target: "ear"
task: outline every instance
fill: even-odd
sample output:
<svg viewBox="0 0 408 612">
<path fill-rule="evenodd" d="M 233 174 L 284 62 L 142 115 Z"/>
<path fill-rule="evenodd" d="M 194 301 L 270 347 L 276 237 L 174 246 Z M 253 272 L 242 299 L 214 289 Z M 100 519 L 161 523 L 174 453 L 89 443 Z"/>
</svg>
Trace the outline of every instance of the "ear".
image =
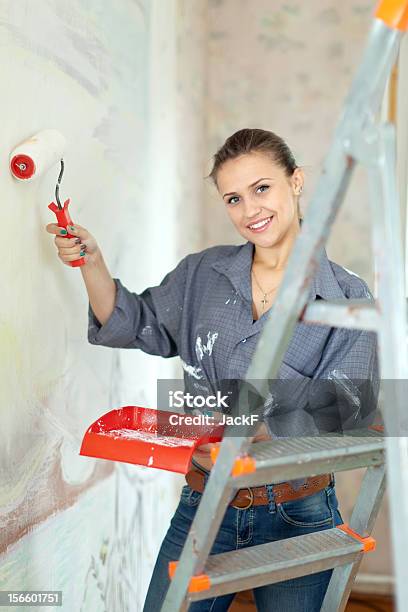
<svg viewBox="0 0 408 612">
<path fill-rule="evenodd" d="M 304 187 L 304 183 L 305 177 L 303 169 L 299 167 L 297 167 L 294 171 L 291 178 L 292 180 L 292 186 L 295 193 L 295 194 L 299 195 L 301 191 Z"/>
</svg>

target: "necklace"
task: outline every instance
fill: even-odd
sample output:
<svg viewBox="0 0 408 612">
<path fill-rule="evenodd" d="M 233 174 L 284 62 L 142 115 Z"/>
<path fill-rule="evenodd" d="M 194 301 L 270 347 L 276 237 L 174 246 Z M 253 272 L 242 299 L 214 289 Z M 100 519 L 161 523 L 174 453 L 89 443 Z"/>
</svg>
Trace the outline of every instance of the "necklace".
<svg viewBox="0 0 408 612">
<path fill-rule="evenodd" d="M 262 306 L 262 310 L 264 310 L 265 306 L 265 304 L 269 302 L 266 298 L 268 294 L 274 291 L 279 287 L 279 283 L 273 288 L 267 292 L 264 292 L 257 279 L 253 270 L 251 270 L 252 273 L 254 277 L 256 283 L 261 291 L 263 295 L 263 299 L 261 300 Z"/>
</svg>

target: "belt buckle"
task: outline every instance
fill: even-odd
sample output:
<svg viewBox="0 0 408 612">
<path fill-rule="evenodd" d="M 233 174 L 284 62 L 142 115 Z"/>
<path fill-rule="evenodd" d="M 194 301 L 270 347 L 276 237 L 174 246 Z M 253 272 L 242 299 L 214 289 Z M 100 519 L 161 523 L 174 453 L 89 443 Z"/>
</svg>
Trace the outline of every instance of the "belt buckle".
<svg viewBox="0 0 408 612">
<path fill-rule="evenodd" d="M 254 499 L 254 494 L 251 488 L 249 487 L 244 487 L 249 491 L 250 495 L 250 500 L 248 505 L 243 507 L 232 504 L 230 505 L 233 507 L 237 509 L 247 509 L 252 506 Z"/>
</svg>

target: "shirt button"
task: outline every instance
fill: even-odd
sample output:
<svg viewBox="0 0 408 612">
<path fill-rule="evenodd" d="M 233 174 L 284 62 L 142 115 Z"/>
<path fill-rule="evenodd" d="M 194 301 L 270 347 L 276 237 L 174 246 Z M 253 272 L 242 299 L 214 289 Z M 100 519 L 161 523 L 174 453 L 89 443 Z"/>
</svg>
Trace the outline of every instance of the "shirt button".
<svg viewBox="0 0 408 612">
<path fill-rule="evenodd" d="M 246 342 L 247 339 L 245 338 L 241 341 L 242 343 Z"/>
</svg>

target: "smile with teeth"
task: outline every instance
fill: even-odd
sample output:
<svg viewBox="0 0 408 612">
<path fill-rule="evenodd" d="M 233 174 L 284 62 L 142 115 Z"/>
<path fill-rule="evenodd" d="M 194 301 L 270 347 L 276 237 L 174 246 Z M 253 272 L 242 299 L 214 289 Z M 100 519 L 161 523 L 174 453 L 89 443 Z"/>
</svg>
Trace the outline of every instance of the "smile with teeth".
<svg viewBox="0 0 408 612">
<path fill-rule="evenodd" d="M 273 215 L 259 222 L 248 226 L 248 228 L 254 231 L 259 231 L 265 229 L 270 223 L 272 219 Z"/>
</svg>

